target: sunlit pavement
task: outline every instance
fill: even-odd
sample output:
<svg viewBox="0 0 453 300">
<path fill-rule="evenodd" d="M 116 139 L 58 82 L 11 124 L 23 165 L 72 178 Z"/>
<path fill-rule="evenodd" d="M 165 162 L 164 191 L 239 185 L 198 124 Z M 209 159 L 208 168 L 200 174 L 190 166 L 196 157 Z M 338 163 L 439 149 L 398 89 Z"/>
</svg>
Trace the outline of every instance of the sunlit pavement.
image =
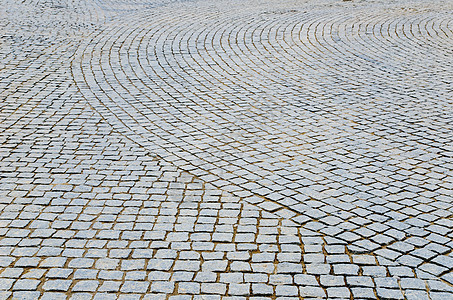
<svg viewBox="0 0 453 300">
<path fill-rule="evenodd" d="M 453 299 L 453 1 L 228 0 L 174 1 L 170 0 L 0 0 L 0 299 L 325 299 Z"/>
</svg>

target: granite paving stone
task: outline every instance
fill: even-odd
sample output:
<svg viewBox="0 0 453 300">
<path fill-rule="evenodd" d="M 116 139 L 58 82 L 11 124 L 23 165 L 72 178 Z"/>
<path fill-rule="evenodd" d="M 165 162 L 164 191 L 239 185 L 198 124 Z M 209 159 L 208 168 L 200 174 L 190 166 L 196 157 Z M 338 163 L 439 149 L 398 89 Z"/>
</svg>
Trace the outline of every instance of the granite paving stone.
<svg viewBox="0 0 453 300">
<path fill-rule="evenodd" d="M 0 299 L 408 299 L 449 299 L 453 297 L 453 92 L 452 87 L 453 3 L 442 0 L 322 1 L 246 0 L 101 0 L 0 0 L 0 175 Z"/>
</svg>

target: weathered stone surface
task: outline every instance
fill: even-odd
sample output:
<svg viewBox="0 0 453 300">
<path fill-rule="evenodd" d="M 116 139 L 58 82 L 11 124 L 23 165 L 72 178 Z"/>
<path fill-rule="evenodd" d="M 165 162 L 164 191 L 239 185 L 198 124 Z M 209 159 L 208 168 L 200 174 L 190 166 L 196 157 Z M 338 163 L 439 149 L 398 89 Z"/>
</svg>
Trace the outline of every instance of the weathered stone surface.
<svg viewBox="0 0 453 300">
<path fill-rule="evenodd" d="M 445 299 L 453 296 L 453 217 L 453 96 L 451 87 L 453 35 L 451 24 L 453 5 L 447 1 L 402 0 L 392 1 L 299 1 L 265 0 L 261 1 L 201 0 L 102 1 L 36 0 L 19 1 L 1 0 L 0 59 L 0 299 L 157 299 L 317 298 Z"/>
</svg>

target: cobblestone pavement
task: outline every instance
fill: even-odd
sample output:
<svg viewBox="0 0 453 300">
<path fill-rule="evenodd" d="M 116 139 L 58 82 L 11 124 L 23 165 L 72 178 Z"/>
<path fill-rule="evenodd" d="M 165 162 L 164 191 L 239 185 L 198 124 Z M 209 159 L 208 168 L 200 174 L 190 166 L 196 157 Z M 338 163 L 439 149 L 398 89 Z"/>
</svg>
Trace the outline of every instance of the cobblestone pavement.
<svg viewBox="0 0 453 300">
<path fill-rule="evenodd" d="M 453 299 L 453 2 L 438 0 L 415 1 L 265 0 L 0 0 L 0 299 L 301 299 Z"/>
</svg>

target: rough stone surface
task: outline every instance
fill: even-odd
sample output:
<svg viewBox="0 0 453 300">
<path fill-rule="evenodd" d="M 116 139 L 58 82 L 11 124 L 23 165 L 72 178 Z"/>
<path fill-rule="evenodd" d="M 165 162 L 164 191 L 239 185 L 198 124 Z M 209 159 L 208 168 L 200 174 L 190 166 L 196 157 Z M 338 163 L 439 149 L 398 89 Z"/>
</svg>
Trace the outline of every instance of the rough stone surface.
<svg viewBox="0 0 453 300">
<path fill-rule="evenodd" d="M 182 0 L 46 0 L 0 0 L 0 251 L 0 299 L 298 299 L 448 299 L 453 297 L 453 65 L 453 3 L 441 0 L 351 1 L 321 0 L 284 1 Z"/>
</svg>

